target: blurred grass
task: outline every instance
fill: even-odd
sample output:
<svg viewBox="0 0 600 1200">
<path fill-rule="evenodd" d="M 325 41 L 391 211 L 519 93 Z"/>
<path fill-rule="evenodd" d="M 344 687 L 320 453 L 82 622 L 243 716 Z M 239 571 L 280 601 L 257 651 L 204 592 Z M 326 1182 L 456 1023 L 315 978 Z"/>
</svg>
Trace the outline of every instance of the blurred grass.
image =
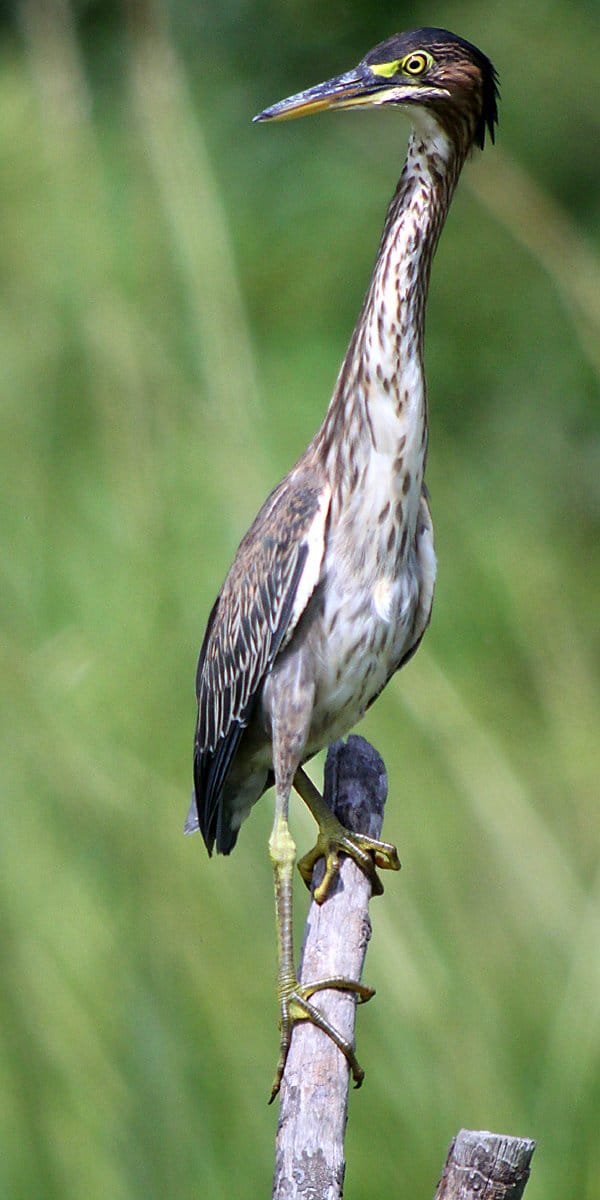
<svg viewBox="0 0 600 1200">
<path fill-rule="evenodd" d="M 0 876 L 3 941 L 0 1052 L 0 1195 L 72 1198 L 268 1195 L 275 1114 L 264 1106 L 276 1053 L 268 799 L 252 815 L 233 859 L 207 862 L 201 845 L 180 835 L 189 791 L 195 657 L 210 604 L 245 525 L 319 422 L 366 283 L 403 148 L 395 119 L 326 120 L 274 130 L 252 129 L 247 119 L 268 101 L 347 65 L 394 28 L 435 21 L 475 39 L 498 61 L 504 96 L 499 146 L 468 167 L 437 257 L 429 312 L 428 355 L 432 434 L 429 472 L 441 567 L 434 620 L 423 650 L 387 691 L 361 728 L 387 759 L 391 794 L 386 835 L 398 842 L 405 870 L 374 909 L 368 976 L 379 996 L 358 1022 L 360 1056 L 369 1071 L 364 1091 L 352 1103 L 348 1145 L 348 1194 L 431 1196 L 446 1144 L 461 1123 L 539 1138 L 530 1200 L 596 1200 L 600 1194 L 600 963 L 597 622 L 599 493 L 597 176 L 588 151 L 598 114 L 586 109 L 561 63 L 575 61 L 593 79 L 599 38 L 586 7 L 508 4 L 484 17 L 468 2 L 376 16 L 358 4 L 342 13 L 305 8 L 170 6 L 130 5 L 123 21 L 107 9 L 27 0 L 2 42 L 0 62 L 2 443 L 0 569 L 4 813 Z M 308 846 L 311 823 L 296 810 L 298 842 Z M 539 29 L 524 65 L 522 42 Z"/>
</svg>

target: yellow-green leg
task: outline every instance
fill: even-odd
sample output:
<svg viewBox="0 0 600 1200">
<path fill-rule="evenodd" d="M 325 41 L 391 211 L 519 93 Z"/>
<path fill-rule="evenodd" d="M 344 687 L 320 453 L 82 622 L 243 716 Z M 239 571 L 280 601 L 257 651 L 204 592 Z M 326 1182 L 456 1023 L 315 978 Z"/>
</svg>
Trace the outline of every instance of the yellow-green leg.
<svg viewBox="0 0 600 1200">
<path fill-rule="evenodd" d="M 309 983 L 298 983 L 294 964 L 292 908 L 293 874 L 296 856 L 296 847 L 289 831 L 287 816 L 290 789 L 284 790 L 277 787 L 275 820 L 269 843 L 269 849 L 274 872 L 278 950 L 278 995 L 281 1033 L 280 1054 L 269 1103 L 273 1101 L 279 1090 L 291 1041 L 293 1027 L 299 1020 L 309 1020 L 329 1036 L 347 1059 L 356 1086 L 360 1086 L 364 1073 L 357 1060 L 353 1048 L 312 1004 L 309 999 L 318 991 L 332 988 L 355 992 L 359 1002 L 366 1002 L 374 993 L 371 989 L 357 982 L 340 978 L 331 978 Z"/>
<path fill-rule="evenodd" d="M 396 846 L 347 830 L 331 811 L 312 781 L 302 768 L 298 768 L 294 777 L 294 788 L 306 803 L 318 825 L 317 844 L 298 862 L 298 868 L 306 884 L 310 889 L 314 867 L 320 856 L 325 858 L 325 873 L 322 881 L 313 893 L 316 902 L 321 903 L 325 900 L 340 869 L 339 854 L 343 853 L 352 857 L 370 880 L 373 895 L 381 895 L 384 889 L 375 868 L 399 870 L 400 864 Z"/>
</svg>

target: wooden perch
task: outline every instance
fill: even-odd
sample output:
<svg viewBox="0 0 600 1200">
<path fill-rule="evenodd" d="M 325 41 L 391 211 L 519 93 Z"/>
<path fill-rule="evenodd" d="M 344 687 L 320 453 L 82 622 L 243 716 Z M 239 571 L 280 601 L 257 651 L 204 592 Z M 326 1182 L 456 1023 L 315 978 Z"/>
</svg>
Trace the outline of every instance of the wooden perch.
<svg viewBox="0 0 600 1200">
<path fill-rule="evenodd" d="M 344 1142 L 348 1104 L 349 1070 L 346 1059 L 323 1032 L 307 1022 L 296 1025 L 281 1087 L 272 1200 L 341 1200 L 345 1173 Z M 368 914 L 370 883 L 352 860 L 344 856 L 336 886 L 323 906 L 311 903 L 306 925 L 299 974 L 300 981 L 336 976 L 360 980 L 371 929 Z M 527 1182 L 535 1143 L 530 1140 L 462 1129 L 451 1145 L 435 1200 L 521 1200 Z M 386 767 L 378 753 L 362 737 L 350 736 L 347 743 L 337 742 L 330 748 L 325 769 L 325 796 L 331 808 L 346 827 L 380 838 L 387 787 Z M 353 1042 L 356 1002 L 351 993 L 329 990 L 318 994 L 317 1003 L 332 1024 L 348 1040 Z M 323 862 L 317 864 L 313 888 L 322 880 Z"/>
<path fill-rule="evenodd" d="M 484 1131 L 472 1131 L 462 1129 L 452 1142 L 441 1179 L 434 1200 L 494 1200 L 521 1200 L 530 1172 L 530 1164 L 536 1143 L 528 1139 L 498 1135 Z"/>
<path fill-rule="evenodd" d="M 345 1170 L 344 1139 L 347 1116 L 349 1076 L 348 1062 L 329 1038 L 309 1022 L 296 1025 L 281 1087 L 273 1192 L 273 1200 L 291 1200 L 313 1196 L 321 1200 L 341 1200 Z M 324 905 L 310 904 L 299 970 L 299 981 L 338 976 L 359 981 L 371 932 L 368 910 L 371 889 L 367 878 L 351 859 L 344 856 L 335 886 Z M 380 755 L 361 737 L 352 734 L 346 744 L 338 742 L 330 747 L 325 768 L 325 798 L 342 823 L 353 831 L 380 838 L 387 787 L 386 769 Z M 329 990 L 315 996 L 315 1002 L 338 1031 L 352 1043 L 354 1036 L 356 998 L 348 992 Z M 313 888 L 322 880 L 323 861 L 316 866 Z"/>
</svg>

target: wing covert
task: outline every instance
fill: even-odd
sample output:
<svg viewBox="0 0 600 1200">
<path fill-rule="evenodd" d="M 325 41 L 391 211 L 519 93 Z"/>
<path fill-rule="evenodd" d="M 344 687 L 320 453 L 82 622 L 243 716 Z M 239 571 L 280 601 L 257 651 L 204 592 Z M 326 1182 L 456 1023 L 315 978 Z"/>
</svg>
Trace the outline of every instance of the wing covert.
<svg viewBox="0 0 600 1200">
<path fill-rule="evenodd" d="M 198 713 L 194 757 L 194 785 L 199 824 L 210 854 L 216 839 L 218 851 L 232 849 L 236 836 L 221 836 L 222 796 L 224 784 L 243 732 L 249 722 L 261 685 L 283 643 L 289 639 L 318 581 L 323 557 L 330 489 L 291 475 L 271 494 L 243 540 L 209 618 L 199 658 L 196 682 Z"/>
</svg>

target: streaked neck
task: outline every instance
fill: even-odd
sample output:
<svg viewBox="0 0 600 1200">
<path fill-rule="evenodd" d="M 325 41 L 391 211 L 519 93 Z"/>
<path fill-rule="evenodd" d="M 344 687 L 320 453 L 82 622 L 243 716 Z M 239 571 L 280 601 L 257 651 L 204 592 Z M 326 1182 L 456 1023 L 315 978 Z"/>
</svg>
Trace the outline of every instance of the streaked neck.
<svg viewBox="0 0 600 1200">
<path fill-rule="evenodd" d="M 423 364 L 424 318 L 431 262 L 464 159 L 427 114 L 422 113 L 409 143 L 406 161 L 394 196 L 388 210 L 373 275 L 322 426 L 315 440 L 324 454 L 333 488 L 342 492 L 355 487 L 360 481 L 361 462 L 370 454 L 396 456 L 399 442 L 413 461 L 421 481 L 427 441 L 426 391 Z"/>
</svg>

